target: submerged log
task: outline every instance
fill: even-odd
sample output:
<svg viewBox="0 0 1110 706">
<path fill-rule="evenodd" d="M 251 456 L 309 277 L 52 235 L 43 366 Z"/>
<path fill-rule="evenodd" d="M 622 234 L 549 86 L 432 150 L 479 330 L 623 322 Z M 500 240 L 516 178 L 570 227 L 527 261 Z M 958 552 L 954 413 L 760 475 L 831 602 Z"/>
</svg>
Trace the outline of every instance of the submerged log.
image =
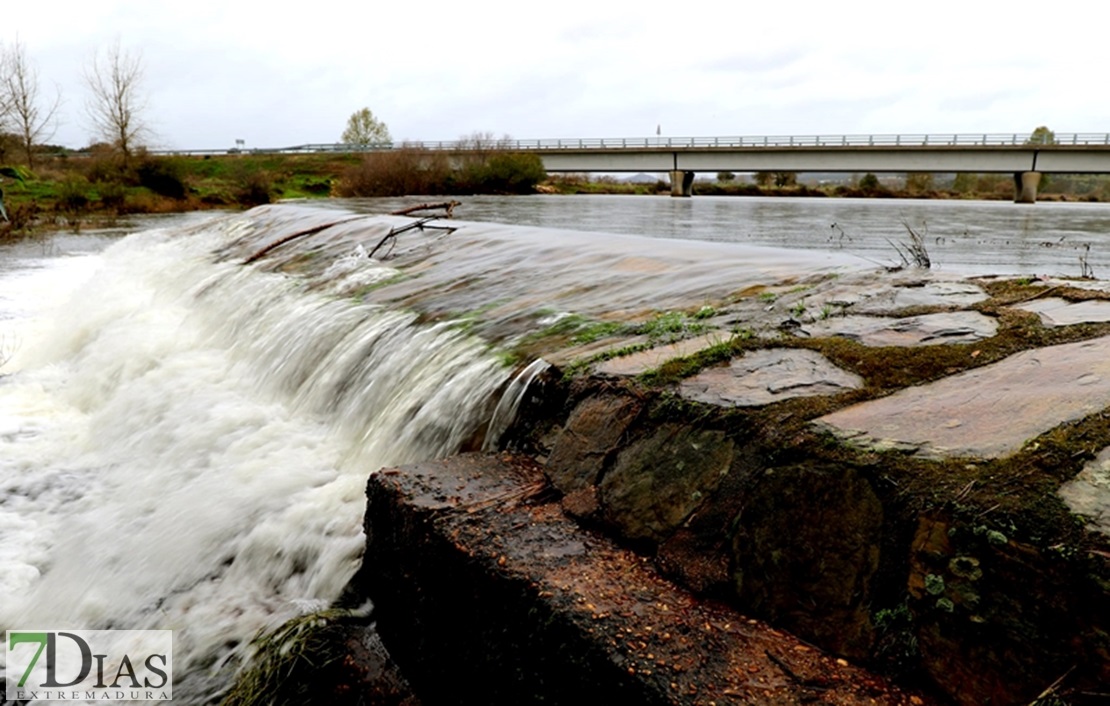
<svg viewBox="0 0 1110 706">
<path fill-rule="evenodd" d="M 445 217 L 452 218 L 453 209 L 462 203 L 458 201 L 452 200 L 446 202 L 434 203 L 427 203 L 404 208 L 390 212 L 390 215 L 401 216 L 428 210 L 434 210 L 445 209 Z"/>
</svg>

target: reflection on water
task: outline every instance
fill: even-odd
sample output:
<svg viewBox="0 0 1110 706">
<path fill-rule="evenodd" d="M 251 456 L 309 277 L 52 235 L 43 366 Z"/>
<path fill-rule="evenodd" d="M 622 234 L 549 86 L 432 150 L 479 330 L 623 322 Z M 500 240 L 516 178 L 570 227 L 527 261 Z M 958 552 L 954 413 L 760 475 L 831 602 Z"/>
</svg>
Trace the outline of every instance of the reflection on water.
<svg viewBox="0 0 1110 706">
<path fill-rule="evenodd" d="M 919 200 L 746 197 L 698 197 L 581 195 L 577 196 L 461 196 L 462 206 L 454 212 L 459 219 L 634 234 L 656 237 L 736 242 L 810 249 L 840 250 L 883 264 L 897 264 L 899 258 L 892 244 L 905 241 L 907 225 L 922 234 L 935 267 L 943 270 L 981 274 L 1040 274 L 1080 276 L 1080 257 L 1085 255 L 1096 277 L 1110 277 L 1110 204 L 1064 203 L 1015 204 L 1007 202 Z M 402 199 L 361 199 L 340 202 L 345 207 L 378 214 L 423 201 L 443 200 L 435 197 L 413 197 Z"/>
</svg>

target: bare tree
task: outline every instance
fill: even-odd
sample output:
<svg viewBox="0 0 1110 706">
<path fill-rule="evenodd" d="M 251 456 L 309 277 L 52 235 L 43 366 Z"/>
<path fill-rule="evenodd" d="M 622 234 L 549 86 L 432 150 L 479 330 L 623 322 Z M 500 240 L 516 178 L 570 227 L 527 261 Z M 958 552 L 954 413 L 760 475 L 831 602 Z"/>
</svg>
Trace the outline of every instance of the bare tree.
<svg viewBox="0 0 1110 706">
<path fill-rule="evenodd" d="M 28 168 L 34 168 L 34 146 L 52 137 L 57 129 L 56 115 L 61 103 L 61 93 L 56 88 L 54 100 L 43 103 L 37 69 L 27 56 L 25 46 L 17 39 L 14 45 L 3 50 L 2 62 L 3 68 L 0 74 L 0 102 L 7 105 L 7 113 L 2 122 L 3 126 L 17 136 L 25 154 L 25 161 Z"/>
<path fill-rule="evenodd" d="M 0 132 L 7 126 L 7 121 L 11 111 L 11 99 L 6 90 L 7 80 L 10 73 L 10 62 L 8 58 L 9 50 L 0 44 Z"/>
<path fill-rule="evenodd" d="M 142 83 L 144 68 L 141 55 L 123 50 L 117 40 L 102 53 L 98 52 L 93 56 L 85 70 L 84 77 L 90 93 L 86 106 L 88 115 L 97 136 L 108 142 L 121 152 L 126 163 L 133 153 L 143 139 L 149 135 L 149 129 L 142 115 L 146 108 L 145 98 L 142 93 Z"/>
</svg>

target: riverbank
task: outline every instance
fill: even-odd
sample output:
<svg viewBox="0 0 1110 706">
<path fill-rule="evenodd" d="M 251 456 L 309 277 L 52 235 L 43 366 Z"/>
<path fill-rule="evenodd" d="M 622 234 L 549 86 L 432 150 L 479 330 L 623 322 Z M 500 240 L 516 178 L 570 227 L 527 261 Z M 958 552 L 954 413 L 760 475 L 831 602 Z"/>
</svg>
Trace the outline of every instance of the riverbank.
<svg viewBox="0 0 1110 706">
<path fill-rule="evenodd" d="M 1013 187 L 1009 180 L 1001 177 L 980 178 L 981 184 L 960 189 L 948 188 L 907 188 L 875 181 L 867 186 L 864 178 L 855 183 L 830 183 L 818 184 L 794 183 L 780 186 L 771 184 L 766 185 L 740 180 L 699 180 L 694 183 L 693 191 L 695 195 L 710 196 L 820 198 L 849 198 L 945 200 L 1013 201 Z M 663 178 L 653 181 L 624 181 L 616 178 L 585 175 L 552 175 L 537 188 L 540 193 L 569 195 L 601 194 L 618 195 L 643 195 L 670 194 L 670 182 Z M 1044 191 L 1038 194 L 1038 201 L 1096 203 L 1105 201 L 1110 194 L 1100 190 L 1088 190 L 1081 193 L 1064 189 Z"/>
<path fill-rule="evenodd" d="M 11 221 L 0 225 L 0 237 L 21 237 L 59 228 L 74 230 L 112 224 L 118 217 L 135 214 L 173 213 L 213 209 L 244 209 L 281 200 L 329 198 L 339 196 L 394 196 L 406 194 L 479 194 L 534 193 L 560 195 L 649 195 L 670 193 L 667 180 L 632 182 L 596 175 L 548 175 L 545 180 L 532 164 L 492 158 L 466 167 L 455 175 L 444 168 L 432 178 L 401 150 L 386 160 L 374 160 L 355 154 L 307 154 L 172 156 L 137 155 L 126 163 L 110 152 L 42 158 L 23 184 L 8 178 L 0 182 Z M 959 188 L 933 188 L 927 179 L 912 189 L 865 177 L 853 184 L 804 184 L 781 178 L 783 185 L 748 183 L 722 174 L 723 180 L 695 182 L 694 193 L 705 196 L 1009 201 L 1014 196 L 1011 180 L 996 176 L 957 180 Z M 1038 197 L 1041 201 L 1102 201 L 1110 193 L 1101 185 L 1053 177 Z"/>
</svg>

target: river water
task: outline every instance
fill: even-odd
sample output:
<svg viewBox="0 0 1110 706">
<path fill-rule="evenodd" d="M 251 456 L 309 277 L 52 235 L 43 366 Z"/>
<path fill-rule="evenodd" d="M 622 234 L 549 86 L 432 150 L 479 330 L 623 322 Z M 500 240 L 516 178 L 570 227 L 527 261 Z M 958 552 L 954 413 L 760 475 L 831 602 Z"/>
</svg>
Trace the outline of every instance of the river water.
<svg viewBox="0 0 1110 706">
<path fill-rule="evenodd" d="M 1084 274 L 1080 260 L 1083 256 L 1096 277 L 1110 277 L 1110 203 L 1049 202 L 1025 205 L 997 201 L 744 197 L 710 197 L 674 198 L 667 196 L 588 195 L 570 196 L 536 195 L 523 197 L 465 196 L 454 215 L 461 219 L 630 234 L 652 237 L 719 241 L 815 250 L 834 250 L 858 256 L 876 264 L 896 265 L 901 262 L 892 242 L 901 246 L 907 241 L 907 225 L 922 235 L 934 269 L 956 273 L 1045 275 L 1078 277 Z M 416 198 L 348 200 L 343 205 L 370 212 L 386 212 L 422 201 Z"/>
<path fill-rule="evenodd" d="M 224 688 L 250 637 L 300 614 L 324 608 L 337 597 L 360 562 L 366 477 L 377 468 L 451 454 L 487 420 L 497 391 L 510 374 L 482 343 L 451 327 L 418 325 L 415 315 L 308 292 L 288 278 L 213 258 L 213 252 L 250 232 L 246 220 L 233 216 L 180 229 L 155 229 L 122 239 L 74 241 L 68 237 L 0 251 L 0 461 L 0 632 L 12 629 L 173 629 L 175 698 L 185 703 L 201 703 Z M 336 270 L 348 279 L 387 276 L 393 271 L 364 258 L 336 258 Z M 112 243 L 98 253 L 86 247 Z"/>
<path fill-rule="evenodd" d="M 140 222 L 132 236 L 117 230 L 0 246 L 0 629 L 124 627 L 174 629 L 175 696 L 188 703 L 218 695 L 253 634 L 333 602 L 360 563 L 365 477 L 377 468 L 450 454 L 479 437 L 514 372 L 461 327 L 422 325 L 414 314 L 366 304 L 345 295 L 397 274 L 339 237 L 331 250 L 305 242 L 285 256 L 319 259 L 317 282 L 308 283 L 215 255 L 235 244 L 248 250 L 335 216 L 335 207 L 383 213 L 419 199 L 317 203 L 316 214 L 278 209 L 266 219 L 198 214 Z M 633 309 L 640 296 L 696 297 L 700 283 L 765 278 L 768 272 L 897 261 L 891 245 L 905 222 L 928 231 L 928 246 L 937 266 L 957 271 L 1080 274 L 1077 252 L 1089 242 L 1089 266 L 1098 274 L 1110 271 L 1110 208 L 1101 205 L 862 201 L 640 197 L 476 197 L 463 199 L 457 217 L 544 227 L 538 229 L 475 228 L 453 240 L 436 267 L 456 266 L 520 296 L 556 286 L 569 304 L 594 290 Z M 375 243 L 390 224 L 350 222 L 340 234 Z M 705 245 L 622 237 L 606 243 L 598 231 L 719 242 Z M 754 249 L 761 244 L 837 252 L 829 256 Z M 551 227 L 592 231 L 594 235 L 560 233 Z M 511 283 L 505 273 L 517 268 L 526 274 Z M 435 278 L 412 278 L 414 288 Z M 562 271 L 545 279 L 544 266 Z"/>
</svg>

